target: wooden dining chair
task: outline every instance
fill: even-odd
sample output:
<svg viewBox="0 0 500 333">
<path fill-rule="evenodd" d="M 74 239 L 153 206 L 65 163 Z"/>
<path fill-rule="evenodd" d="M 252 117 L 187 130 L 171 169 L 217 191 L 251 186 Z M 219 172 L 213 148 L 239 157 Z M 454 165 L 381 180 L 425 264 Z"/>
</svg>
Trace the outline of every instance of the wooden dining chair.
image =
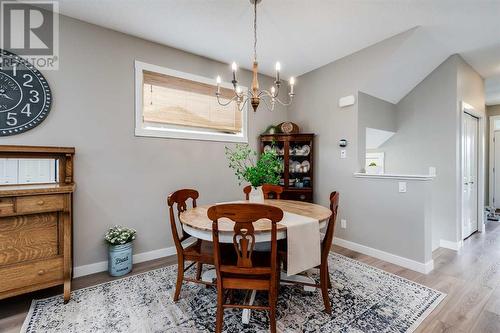
<svg viewBox="0 0 500 333">
<path fill-rule="evenodd" d="M 276 332 L 276 307 L 279 282 L 279 264 L 277 250 L 277 228 L 276 223 L 283 219 L 283 211 L 276 207 L 258 204 L 223 204 L 210 207 L 207 214 L 213 222 L 212 226 L 214 249 L 214 259 L 217 275 L 217 301 L 216 332 L 222 332 L 223 324 L 223 313 L 225 308 L 236 308 L 269 311 L 270 325 L 271 332 Z M 268 291 L 268 306 L 238 304 L 226 303 L 227 297 L 235 289 Z M 271 224 L 271 252 L 260 252 L 254 251 L 255 241 L 255 229 L 254 222 L 262 219 L 269 219 Z M 234 222 L 233 246 L 232 253 L 223 253 L 219 241 L 219 218 L 228 218 Z"/>
<path fill-rule="evenodd" d="M 332 245 L 336 219 L 338 213 L 339 197 L 339 193 L 335 191 L 330 194 L 330 209 L 332 212 L 323 238 L 321 241 L 321 261 L 319 266 L 317 267 L 320 271 L 320 282 L 315 284 L 291 281 L 283 279 L 281 280 L 284 282 L 315 287 L 321 289 L 325 310 L 329 314 L 331 314 L 331 303 L 329 297 L 328 290 L 331 286 L 328 264 L 328 258 Z M 280 255 L 282 258 L 286 258 L 286 247 L 284 251 L 280 251 Z"/>
<path fill-rule="evenodd" d="M 264 196 L 265 200 L 270 198 L 270 194 L 273 195 L 274 200 L 275 199 L 280 199 L 280 196 L 283 192 L 283 187 L 278 185 L 268 184 L 262 184 L 262 189 Z M 252 189 L 251 185 L 244 187 L 243 192 L 244 192 L 246 196 L 246 200 L 249 200 L 249 196 Z"/>
<path fill-rule="evenodd" d="M 213 248 L 212 243 L 198 239 L 192 244 L 186 247 L 181 243 L 190 237 L 181 227 L 181 232 L 182 236 L 179 236 L 176 219 L 179 219 L 180 214 L 187 210 L 187 202 L 191 199 L 193 208 L 196 208 L 196 200 L 199 196 L 198 191 L 191 189 L 183 189 L 171 193 L 167 198 L 167 203 L 169 207 L 170 222 L 172 234 L 177 254 L 178 268 L 176 286 L 174 296 L 174 302 L 178 301 L 183 281 L 192 282 L 208 285 L 213 285 L 213 283 L 202 281 L 201 276 L 203 264 L 208 264 L 213 265 Z M 184 273 L 194 265 L 196 263 L 196 277 L 195 279 L 184 276 Z M 193 261 L 190 265 L 185 268 L 185 261 Z M 176 209 L 174 211 L 174 205 L 176 205 Z"/>
</svg>

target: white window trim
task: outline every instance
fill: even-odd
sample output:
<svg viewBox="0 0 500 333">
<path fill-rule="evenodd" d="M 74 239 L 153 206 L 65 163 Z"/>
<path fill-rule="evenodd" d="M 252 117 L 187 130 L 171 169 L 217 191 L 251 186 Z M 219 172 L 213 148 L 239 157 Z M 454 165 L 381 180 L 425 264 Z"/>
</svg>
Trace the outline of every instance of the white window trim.
<svg viewBox="0 0 500 333">
<path fill-rule="evenodd" d="M 135 60 L 135 136 L 146 137 L 155 137 L 181 139 L 202 140 L 228 142 L 248 143 L 248 118 L 247 114 L 248 104 L 242 109 L 242 132 L 237 134 L 219 133 L 194 129 L 164 128 L 143 128 L 142 116 L 143 90 L 143 72 L 144 70 L 181 78 L 206 84 L 214 85 L 214 80 L 209 78 L 166 68 L 159 66 L 150 64 Z M 220 86 L 223 88 L 233 89 L 232 83 L 222 82 Z M 241 87 L 243 92 L 249 89 L 245 87 Z"/>
</svg>

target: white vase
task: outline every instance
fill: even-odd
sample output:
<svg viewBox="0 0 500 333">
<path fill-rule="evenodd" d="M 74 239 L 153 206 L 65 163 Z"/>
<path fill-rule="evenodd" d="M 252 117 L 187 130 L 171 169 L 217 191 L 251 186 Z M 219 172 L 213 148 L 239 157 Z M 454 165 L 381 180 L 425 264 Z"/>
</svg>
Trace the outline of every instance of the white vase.
<svg viewBox="0 0 500 333">
<path fill-rule="evenodd" d="M 249 202 L 252 203 L 264 203 L 264 195 L 262 190 L 262 186 L 260 186 L 256 188 L 252 187 L 251 191 L 249 195 Z"/>
<path fill-rule="evenodd" d="M 379 166 L 367 166 L 366 169 L 366 173 L 369 174 L 378 174 L 382 173 L 379 171 L 381 171 Z"/>
</svg>

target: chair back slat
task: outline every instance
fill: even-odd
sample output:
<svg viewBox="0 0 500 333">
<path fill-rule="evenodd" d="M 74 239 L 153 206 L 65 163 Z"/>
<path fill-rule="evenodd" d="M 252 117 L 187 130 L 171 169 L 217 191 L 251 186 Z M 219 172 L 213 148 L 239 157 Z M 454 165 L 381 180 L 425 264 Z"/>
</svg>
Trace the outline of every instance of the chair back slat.
<svg viewBox="0 0 500 333">
<path fill-rule="evenodd" d="M 280 199 L 280 197 L 283 192 L 283 187 L 278 185 L 268 184 L 262 184 L 262 189 L 264 196 L 265 199 L 269 199 L 271 193 L 275 195 L 275 199 Z M 244 187 L 243 192 L 245 193 L 246 199 L 247 200 L 249 200 L 249 195 L 252 189 L 251 185 Z"/>
<path fill-rule="evenodd" d="M 190 236 L 180 227 L 181 231 L 182 237 L 179 237 L 179 232 L 177 226 L 177 220 L 179 220 L 179 215 L 187 210 L 187 202 L 191 199 L 193 208 L 196 207 L 196 200 L 199 196 L 199 194 L 196 190 L 192 189 L 181 189 L 170 194 L 167 198 L 167 204 L 169 207 L 169 213 L 172 235 L 178 254 L 183 250 L 181 242 Z"/>
<path fill-rule="evenodd" d="M 282 220 L 283 216 L 283 211 L 276 207 L 259 204 L 224 204 L 212 206 L 208 210 L 207 215 L 213 222 L 212 226 L 214 250 L 214 260 L 218 275 L 220 274 L 221 256 L 219 241 L 219 218 L 228 218 L 234 222 L 233 246 L 237 257 L 237 261 L 232 270 L 234 272 L 243 274 L 248 272 L 248 268 L 255 268 L 254 263 L 252 261 L 252 255 L 255 245 L 255 229 L 253 223 L 261 219 L 266 219 L 270 220 L 271 226 L 271 265 L 274 270 L 277 264 L 277 228 L 276 223 Z"/>
<path fill-rule="evenodd" d="M 252 260 L 252 256 L 253 250 L 255 246 L 255 237 L 254 232 L 253 223 L 247 223 L 241 222 L 235 224 L 234 230 L 233 243 L 235 251 L 237 255 L 237 266 L 240 267 L 250 268 L 253 267 Z"/>
</svg>

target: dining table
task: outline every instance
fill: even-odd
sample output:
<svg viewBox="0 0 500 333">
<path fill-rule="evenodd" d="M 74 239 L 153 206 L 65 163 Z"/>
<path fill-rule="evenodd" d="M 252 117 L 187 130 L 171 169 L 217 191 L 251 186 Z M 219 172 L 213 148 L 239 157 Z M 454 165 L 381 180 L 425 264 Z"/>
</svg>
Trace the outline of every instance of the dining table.
<svg viewBox="0 0 500 333">
<path fill-rule="evenodd" d="M 195 238 L 207 241 L 212 241 L 212 225 L 213 221 L 208 218 L 207 213 L 208 209 L 214 205 L 228 203 L 249 203 L 249 201 L 241 200 L 243 201 L 235 201 L 201 205 L 187 210 L 181 213 L 179 217 L 183 230 L 187 233 Z M 284 211 L 295 215 L 302 216 L 306 219 L 314 219 L 319 225 L 319 229 L 325 228 L 332 214 L 331 209 L 317 204 L 300 201 L 276 199 L 265 199 L 263 204 L 278 207 Z M 271 237 L 271 221 L 264 219 L 254 222 L 255 238 L 255 251 L 264 251 L 269 248 Z M 225 218 L 219 220 L 219 242 L 224 243 L 233 243 L 234 228 L 234 222 Z M 299 274 L 288 276 L 282 271 L 282 278 L 286 277 L 286 281 L 309 283 L 314 283 L 314 280 L 307 274 Z M 284 239 L 287 237 L 287 224 L 281 222 L 277 224 L 277 240 Z M 204 272 L 202 276 L 203 281 L 212 282 L 216 279 L 215 269 L 211 269 Z M 242 319 L 244 323 L 248 323 L 250 319 L 250 309 L 244 309 L 242 315 Z M 252 304 L 255 298 L 256 292 L 252 291 L 248 298 L 248 303 Z M 314 291 L 315 287 L 304 286 L 304 290 L 309 291 Z"/>
</svg>

